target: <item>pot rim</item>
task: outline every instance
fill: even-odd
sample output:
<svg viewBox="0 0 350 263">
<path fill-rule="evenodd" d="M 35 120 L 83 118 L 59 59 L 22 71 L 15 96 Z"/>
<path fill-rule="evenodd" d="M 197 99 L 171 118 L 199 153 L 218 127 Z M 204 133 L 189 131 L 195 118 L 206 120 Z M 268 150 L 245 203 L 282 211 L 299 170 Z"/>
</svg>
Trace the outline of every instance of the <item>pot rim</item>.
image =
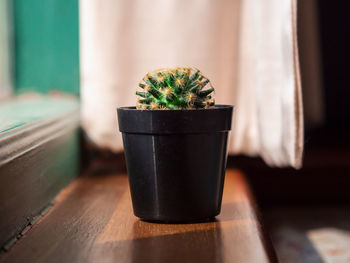
<svg viewBox="0 0 350 263">
<path fill-rule="evenodd" d="M 217 110 L 227 109 L 231 108 L 234 109 L 235 107 L 234 105 L 218 104 L 217 103 L 214 107 L 208 108 L 203 108 L 185 109 L 152 109 L 154 110 L 146 109 L 144 110 L 140 109 L 136 109 L 136 106 L 127 106 L 117 107 L 117 110 L 129 111 L 133 111 L 152 112 L 185 112 L 198 111 Z"/>
<path fill-rule="evenodd" d="M 231 129 L 233 106 L 229 105 L 216 105 L 216 107 L 205 109 L 168 110 L 144 110 L 136 109 L 136 107 L 121 107 L 117 108 L 117 111 L 119 127 L 120 132 L 124 133 L 143 134 L 181 134 L 198 133 L 227 132 Z"/>
</svg>

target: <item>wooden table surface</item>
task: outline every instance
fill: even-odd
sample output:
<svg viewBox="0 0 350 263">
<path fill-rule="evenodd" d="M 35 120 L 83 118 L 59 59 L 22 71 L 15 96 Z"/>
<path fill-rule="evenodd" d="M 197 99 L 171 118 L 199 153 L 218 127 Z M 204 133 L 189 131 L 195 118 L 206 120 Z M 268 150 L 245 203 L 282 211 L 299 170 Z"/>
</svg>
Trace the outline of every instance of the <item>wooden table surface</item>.
<svg viewBox="0 0 350 263">
<path fill-rule="evenodd" d="M 79 177 L 64 190 L 58 196 L 52 209 L 40 220 L 7 252 L 0 256 L 0 262 L 139 262 L 145 263 L 160 262 L 245 262 L 276 262 L 275 255 L 268 240 L 264 234 L 255 210 L 255 205 L 243 176 L 238 170 L 228 170 L 226 176 L 221 214 L 212 222 L 189 224 L 158 224 L 141 221 L 133 215 L 130 195 L 127 178 L 125 174 Z"/>
</svg>

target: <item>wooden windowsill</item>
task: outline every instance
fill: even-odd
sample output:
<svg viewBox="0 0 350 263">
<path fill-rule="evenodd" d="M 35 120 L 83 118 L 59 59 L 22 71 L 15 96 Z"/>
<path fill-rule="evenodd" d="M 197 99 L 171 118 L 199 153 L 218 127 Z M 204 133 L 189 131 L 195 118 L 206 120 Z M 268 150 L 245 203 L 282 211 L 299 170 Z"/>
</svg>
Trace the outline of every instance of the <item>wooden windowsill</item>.
<svg viewBox="0 0 350 263">
<path fill-rule="evenodd" d="M 44 96 L 36 94 L 25 94 L 0 102 L 0 250 L 6 249 L 21 236 L 21 232 L 34 222 L 52 201 L 59 192 L 63 188 L 78 174 L 79 156 L 79 103 L 76 98 L 66 97 L 56 95 Z"/>
<path fill-rule="evenodd" d="M 263 233 L 261 223 L 258 218 L 254 202 L 243 175 L 238 170 L 227 170 L 221 214 L 212 222 L 189 224 L 158 224 L 141 221 L 133 215 L 129 188 L 126 174 L 116 174 L 97 176 L 83 176 L 77 179 L 59 194 L 52 209 L 29 230 L 11 249 L 0 257 L 0 262 L 255 262 L 276 262 L 275 256 L 269 241 Z"/>
</svg>

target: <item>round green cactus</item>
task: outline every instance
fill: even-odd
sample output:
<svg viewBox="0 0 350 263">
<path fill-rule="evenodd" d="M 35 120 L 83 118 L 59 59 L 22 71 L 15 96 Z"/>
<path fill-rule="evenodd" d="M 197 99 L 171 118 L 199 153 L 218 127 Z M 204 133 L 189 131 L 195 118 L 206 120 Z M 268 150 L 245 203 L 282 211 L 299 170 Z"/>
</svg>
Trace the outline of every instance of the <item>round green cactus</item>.
<svg viewBox="0 0 350 263">
<path fill-rule="evenodd" d="M 143 90 L 141 91 L 136 91 L 136 95 L 138 95 L 136 106 L 137 109 L 152 110 L 171 109 L 169 110 L 184 109 L 209 108 L 215 106 L 214 97 L 214 89 L 211 85 L 210 81 L 197 69 L 186 67 L 168 69 L 161 69 L 150 72 L 142 79 L 138 86 Z"/>
</svg>

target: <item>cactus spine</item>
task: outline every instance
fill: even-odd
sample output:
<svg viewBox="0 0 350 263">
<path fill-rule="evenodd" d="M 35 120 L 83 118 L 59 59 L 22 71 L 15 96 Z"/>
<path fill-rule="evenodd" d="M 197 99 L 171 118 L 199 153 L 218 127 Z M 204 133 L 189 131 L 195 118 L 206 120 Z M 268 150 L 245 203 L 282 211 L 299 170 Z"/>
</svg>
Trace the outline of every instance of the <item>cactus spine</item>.
<svg viewBox="0 0 350 263">
<path fill-rule="evenodd" d="M 213 107 L 215 104 L 213 95 L 214 89 L 211 85 L 210 81 L 197 69 L 186 67 L 180 67 L 182 68 L 166 69 L 160 69 L 149 73 L 143 78 L 139 84 L 141 91 L 136 91 L 137 98 L 136 109 L 153 110 L 168 109 L 172 110 L 181 109 L 187 109 L 206 108 Z"/>
</svg>

